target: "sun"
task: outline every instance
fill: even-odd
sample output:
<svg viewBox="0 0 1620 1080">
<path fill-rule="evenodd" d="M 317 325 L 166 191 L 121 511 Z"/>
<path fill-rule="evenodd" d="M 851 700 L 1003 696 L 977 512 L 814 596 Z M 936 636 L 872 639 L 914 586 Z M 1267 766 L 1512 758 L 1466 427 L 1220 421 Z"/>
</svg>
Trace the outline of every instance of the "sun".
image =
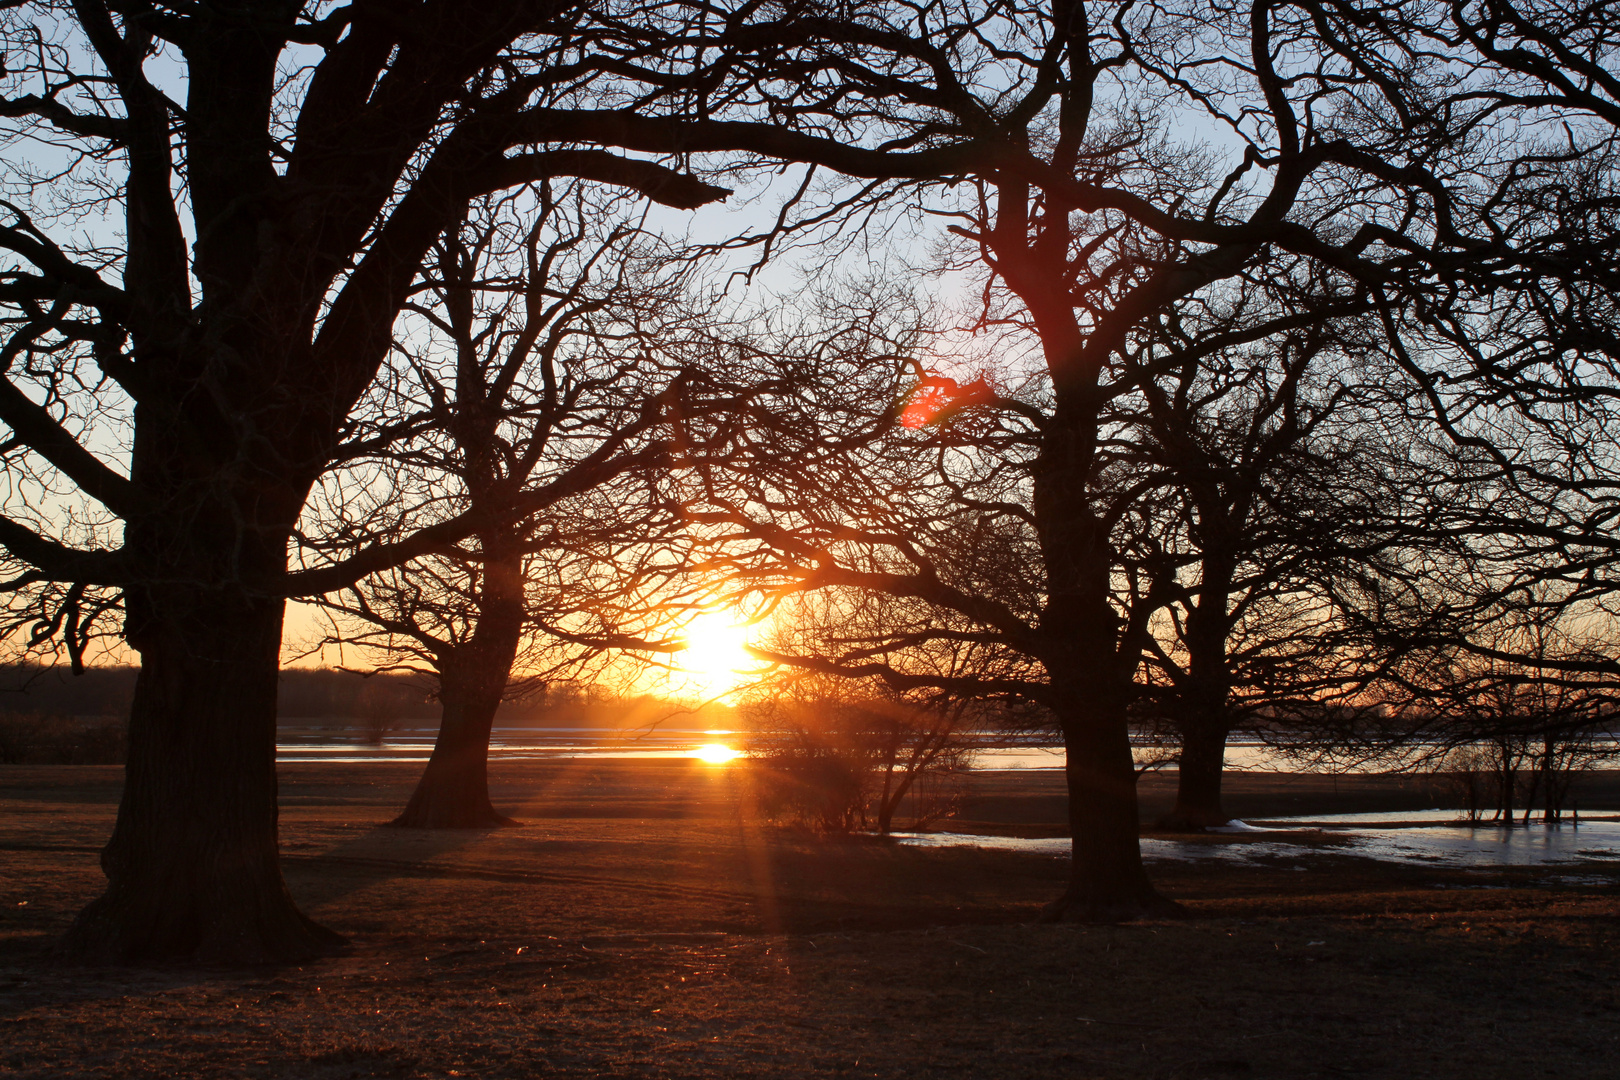
<svg viewBox="0 0 1620 1080">
<path fill-rule="evenodd" d="M 685 647 L 673 657 L 677 675 L 690 690 L 712 697 L 722 696 L 737 688 L 744 680 L 744 673 L 759 663 L 746 650 L 750 629 L 738 625 L 728 613 L 720 611 L 704 611 L 695 616 L 685 628 L 682 637 Z"/>
</svg>

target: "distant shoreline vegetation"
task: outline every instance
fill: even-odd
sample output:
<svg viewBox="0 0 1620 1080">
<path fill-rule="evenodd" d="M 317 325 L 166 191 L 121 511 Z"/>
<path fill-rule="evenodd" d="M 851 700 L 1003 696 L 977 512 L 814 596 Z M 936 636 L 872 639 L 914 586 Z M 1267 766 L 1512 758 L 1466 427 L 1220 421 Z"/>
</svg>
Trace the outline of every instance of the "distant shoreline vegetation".
<svg viewBox="0 0 1620 1080">
<path fill-rule="evenodd" d="M 277 713 L 279 719 L 319 727 L 323 722 L 356 728 L 379 727 L 388 729 L 418 721 L 437 727 L 441 709 L 433 694 L 434 687 L 422 676 L 409 673 L 381 673 L 368 676 L 332 668 L 286 668 L 281 671 Z M 76 722 L 128 717 L 138 671 L 134 666 L 90 667 L 76 677 L 64 667 L 24 664 L 0 665 L 0 721 L 20 717 L 57 717 Z M 621 727 L 655 724 L 671 714 L 688 714 L 677 704 L 650 697 L 621 698 L 603 694 L 588 686 L 557 684 L 503 703 L 495 716 L 502 724 L 559 727 Z M 702 710 L 705 720 L 729 709 L 711 705 Z"/>
<path fill-rule="evenodd" d="M 122 716 L 69 716 L 57 713 L 0 712 L 0 764 L 46 764 L 69 765 L 124 764 L 127 754 L 127 719 Z"/>
</svg>

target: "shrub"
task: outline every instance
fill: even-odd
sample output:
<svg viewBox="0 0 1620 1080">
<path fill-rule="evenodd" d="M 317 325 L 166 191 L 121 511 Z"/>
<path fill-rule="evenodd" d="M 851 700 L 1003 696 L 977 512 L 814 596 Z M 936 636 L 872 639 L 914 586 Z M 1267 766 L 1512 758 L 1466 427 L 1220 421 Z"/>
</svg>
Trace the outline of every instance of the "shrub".
<svg viewBox="0 0 1620 1080">
<path fill-rule="evenodd" d="M 799 694 L 757 702 L 743 713 L 753 733 L 749 752 L 755 763 L 756 804 L 760 813 L 769 819 L 790 821 L 825 833 L 845 833 L 870 827 L 887 834 L 902 806 L 910 808 L 913 829 L 953 815 L 959 805 L 972 747 L 962 702 L 915 702 L 882 697 L 860 698 Z"/>
<path fill-rule="evenodd" d="M 60 714 L 46 714 L 27 712 L 0 712 L 0 764 L 123 764 L 127 755 L 127 723 L 120 717 L 73 717 Z"/>
</svg>

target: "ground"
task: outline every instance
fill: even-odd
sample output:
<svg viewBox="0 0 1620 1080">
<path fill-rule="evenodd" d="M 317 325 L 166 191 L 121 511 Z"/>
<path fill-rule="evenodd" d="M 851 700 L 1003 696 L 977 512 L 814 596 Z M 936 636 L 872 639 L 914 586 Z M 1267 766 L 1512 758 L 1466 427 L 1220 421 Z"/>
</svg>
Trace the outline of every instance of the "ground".
<svg viewBox="0 0 1620 1080">
<path fill-rule="evenodd" d="M 1620 1077 L 1620 869 L 1475 872 L 1371 863 L 1324 844 L 1258 867 L 1156 862 L 1155 880 L 1186 908 L 1188 918 L 1111 927 L 1040 926 L 1035 916 L 1062 886 L 1064 862 L 1039 855 L 828 840 L 759 823 L 745 813 L 745 772 L 677 762 L 497 763 L 496 804 L 526 823 L 518 829 L 431 834 L 385 827 L 415 780 L 410 764 L 299 764 L 283 770 L 283 836 L 289 885 L 307 912 L 353 939 L 350 954 L 317 963 L 254 969 L 87 970 L 54 963 L 48 945 L 102 883 L 95 856 L 110 828 L 121 773 L 116 767 L 0 767 L 0 1075 L 22 1077 L 689 1077 L 728 1076 L 1175 1078 L 1206 1077 Z M 1433 797 L 1400 779 L 1236 777 L 1232 810 L 1252 816 L 1422 807 Z M 1053 773 L 985 774 L 955 829 L 1050 834 L 1061 817 L 1060 787 Z M 1167 796 L 1164 778 L 1148 779 L 1144 818 Z"/>
</svg>

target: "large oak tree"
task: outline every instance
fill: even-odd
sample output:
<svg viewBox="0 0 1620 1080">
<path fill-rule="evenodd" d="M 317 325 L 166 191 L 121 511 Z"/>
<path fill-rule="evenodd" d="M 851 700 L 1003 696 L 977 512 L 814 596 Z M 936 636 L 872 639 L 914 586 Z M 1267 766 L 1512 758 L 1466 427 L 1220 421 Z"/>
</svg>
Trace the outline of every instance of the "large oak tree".
<svg viewBox="0 0 1620 1080">
<path fill-rule="evenodd" d="M 64 941 L 68 954 L 85 959 L 290 959 L 332 948 L 339 939 L 301 914 L 286 891 L 277 862 L 274 715 L 285 597 L 328 590 L 474 530 L 465 516 L 296 579 L 288 575 L 288 543 L 311 486 L 340 451 L 351 411 L 388 353 L 396 316 L 432 243 L 477 195 L 549 176 L 584 177 L 641 191 L 670 207 L 698 207 L 725 192 L 666 166 L 583 146 L 597 137 L 571 130 L 559 149 L 554 126 L 591 95 L 592 42 L 586 9 L 553 0 L 347 5 L 81 2 L 8 4 L 4 16 L 7 210 L 0 231 L 0 291 L 9 329 L 0 399 L 9 468 L 21 478 L 0 522 L 0 541 L 19 570 L 11 589 L 34 589 L 45 604 L 70 609 L 93 590 L 121 591 L 126 643 L 141 654 L 123 799 L 102 863 L 109 886 L 77 919 Z M 107 414 L 128 425 L 105 436 Z"/>
<path fill-rule="evenodd" d="M 361 455 L 322 484 L 303 525 L 317 562 L 341 562 L 346 554 L 463 515 L 477 520 L 475 531 L 457 546 L 380 571 L 319 600 L 332 628 L 322 644 L 379 670 L 410 670 L 429 684 L 443 711 L 431 758 L 397 825 L 422 828 L 479 828 L 511 823 L 489 801 L 486 763 L 497 708 L 512 694 L 532 693 L 551 679 L 584 677 L 624 630 L 616 610 L 660 592 L 671 602 L 669 544 L 681 524 L 658 489 L 676 449 L 669 437 L 668 413 L 725 407 L 695 387 L 679 356 L 688 321 L 701 322 L 683 288 L 696 263 L 640 226 L 641 206 L 586 183 L 520 189 L 474 204 L 467 219 L 438 241 L 407 307 L 386 378 L 379 380 L 366 413 L 380 432 L 401 416 L 434 417 L 408 438 L 351 439 Z"/>
</svg>

